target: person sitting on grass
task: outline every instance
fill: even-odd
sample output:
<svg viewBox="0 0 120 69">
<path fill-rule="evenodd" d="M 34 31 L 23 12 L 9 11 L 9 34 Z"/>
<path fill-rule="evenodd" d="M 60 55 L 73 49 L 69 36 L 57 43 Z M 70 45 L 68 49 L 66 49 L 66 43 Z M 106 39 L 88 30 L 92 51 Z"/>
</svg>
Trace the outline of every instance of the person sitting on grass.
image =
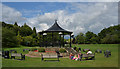
<svg viewBox="0 0 120 69">
<path fill-rule="evenodd" d="M 80 52 L 78 55 L 78 60 L 82 61 L 81 60 L 82 58 L 82 54 Z"/>
<path fill-rule="evenodd" d="M 75 55 L 72 60 L 76 60 L 77 59 L 77 55 Z"/>
<path fill-rule="evenodd" d="M 88 50 L 87 54 L 92 54 L 92 51 L 90 50 Z"/>
<path fill-rule="evenodd" d="M 77 61 L 80 60 L 81 62 L 82 55 L 81 57 L 81 53 L 79 53 L 78 56 L 75 57 L 76 62 Z"/>
<path fill-rule="evenodd" d="M 69 57 L 71 59 L 73 59 L 74 55 L 71 53 Z"/>
</svg>

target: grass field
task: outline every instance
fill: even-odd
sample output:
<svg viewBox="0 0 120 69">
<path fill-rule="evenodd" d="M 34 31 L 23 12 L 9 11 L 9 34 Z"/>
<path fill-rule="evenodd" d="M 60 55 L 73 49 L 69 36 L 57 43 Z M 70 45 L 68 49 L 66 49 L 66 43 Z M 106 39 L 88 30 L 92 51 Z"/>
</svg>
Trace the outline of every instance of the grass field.
<svg viewBox="0 0 120 69">
<path fill-rule="evenodd" d="M 98 49 L 105 50 L 110 50 L 112 55 L 111 57 L 107 58 L 105 58 L 103 52 L 101 55 L 100 53 L 96 54 L 95 55 L 95 60 L 78 61 L 71 60 L 67 58 L 60 58 L 60 61 L 58 62 L 53 62 L 55 61 L 49 62 L 44 62 L 43 60 L 42 62 L 40 58 L 36 58 L 26 57 L 26 59 L 22 61 L 18 60 L 10 59 L 6 59 L 2 58 L 2 66 L 5 67 L 118 67 L 118 45 L 116 44 L 87 44 L 83 45 L 72 45 L 72 47 L 76 46 L 77 47 L 81 47 L 81 49 L 83 49 L 87 48 L 92 50 L 94 54 L 94 51 Z M 16 49 L 18 52 L 23 53 L 22 50 L 25 48 L 32 48 L 30 47 L 22 47 L 18 48 L 5 48 L 4 50 Z"/>
</svg>

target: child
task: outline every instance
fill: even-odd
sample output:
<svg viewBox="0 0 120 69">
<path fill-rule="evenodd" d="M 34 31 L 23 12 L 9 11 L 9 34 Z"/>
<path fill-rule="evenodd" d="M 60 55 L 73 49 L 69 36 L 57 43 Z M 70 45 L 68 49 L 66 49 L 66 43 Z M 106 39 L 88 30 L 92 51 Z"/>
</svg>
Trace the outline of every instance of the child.
<svg viewBox="0 0 120 69">
<path fill-rule="evenodd" d="M 72 60 L 78 59 L 77 58 L 77 56 L 75 55 Z"/>
<path fill-rule="evenodd" d="M 82 58 L 82 54 L 80 52 L 78 55 L 78 60 L 82 61 L 81 60 Z"/>
<path fill-rule="evenodd" d="M 69 57 L 71 59 L 73 59 L 74 55 L 71 53 Z"/>
</svg>

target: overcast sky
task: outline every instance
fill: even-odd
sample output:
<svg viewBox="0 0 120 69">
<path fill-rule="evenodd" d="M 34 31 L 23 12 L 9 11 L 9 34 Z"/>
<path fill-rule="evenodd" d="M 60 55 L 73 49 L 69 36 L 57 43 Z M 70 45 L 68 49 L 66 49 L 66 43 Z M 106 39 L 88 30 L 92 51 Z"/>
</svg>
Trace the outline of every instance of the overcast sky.
<svg viewBox="0 0 120 69">
<path fill-rule="evenodd" d="M 17 21 L 20 26 L 26 23 L 31 27 L 36 27 L 37 31 L 38 32 L 42 30 L 45 30 L 52 26 L 54 24 L 54 20 L 56 19 L 58 20 L 58 24 L 63 28 L 70 31 L 74 31 L 72 32 L 76 35 L 81 32 L 84 33 L 88 31 L 91 31 L 97 34 L 98 33 L 104 28 L 106 28 L 110 26 L 113 26 L 118 24 L 118 3 L 116 2 L 33 2 L 3 2 L 2 5 L 2 21 L 4 21 L 8 23 L 13 24 Z"/>
</svg>

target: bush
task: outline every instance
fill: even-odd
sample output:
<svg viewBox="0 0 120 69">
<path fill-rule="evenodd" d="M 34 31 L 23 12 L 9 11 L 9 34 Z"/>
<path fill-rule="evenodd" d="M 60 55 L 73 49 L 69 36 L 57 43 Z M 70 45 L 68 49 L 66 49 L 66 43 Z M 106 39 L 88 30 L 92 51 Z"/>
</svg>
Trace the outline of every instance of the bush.
<svg viewBox="0 0 120 69">
<path fill-rule="evenodd" d="M 33 51 L 37 50 L 37 48 L 32 48 L 31 51 Z"/>
<path fill-rule="evenodd" d="M 62 48 L 58 51 L 61 53 L 66 53 L 66 50 Z"/>
<path fill-rule="evenodd" d="M 45 49 L 43 48 L 39 48 L 38 51 L 41 52 L 45 52 Z"/>
</svg>

